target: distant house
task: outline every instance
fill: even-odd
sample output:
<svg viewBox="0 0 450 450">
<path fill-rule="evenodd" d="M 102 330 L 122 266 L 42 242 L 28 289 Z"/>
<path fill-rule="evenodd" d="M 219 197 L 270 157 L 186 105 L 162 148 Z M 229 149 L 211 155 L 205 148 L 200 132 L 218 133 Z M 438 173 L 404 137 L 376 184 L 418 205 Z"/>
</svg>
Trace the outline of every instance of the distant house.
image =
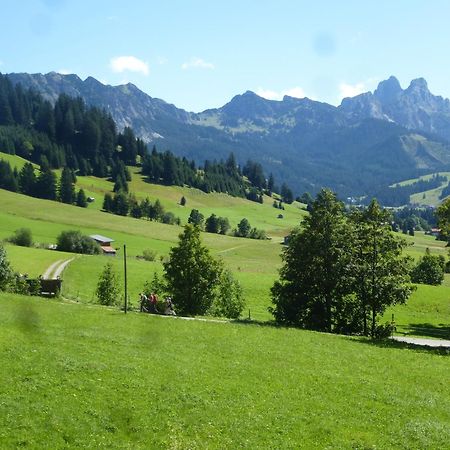
<svg viewBox="0 0 450 450">
<path fill-rule="evenodd" d="M 441 229 L 439 228 L 432 228 L 430 232 L 425 233 L 433 236 L 437 238 L 439 238 L 441 233 Z"/>
<path fill-rule="evenodd" d="M 104 255 L 110 256 L 114 256 L 116 255 L 116 251 L 111 245 L 114 240 L 110 238 L 100 235 L 90 235 L 91 238 L 99 244 L 102 250 Z"/>
</svg>

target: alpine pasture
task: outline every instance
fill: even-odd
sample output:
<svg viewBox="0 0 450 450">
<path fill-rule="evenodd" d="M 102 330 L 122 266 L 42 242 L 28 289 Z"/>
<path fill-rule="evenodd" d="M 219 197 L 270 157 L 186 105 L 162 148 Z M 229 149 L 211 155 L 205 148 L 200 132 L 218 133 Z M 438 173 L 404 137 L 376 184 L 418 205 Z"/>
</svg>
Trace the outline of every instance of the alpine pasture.
<svg viewBox="0 0 450 450">
<path fill-rule="evenodd" d="M 109 214 L 100 211 L 104 193 L 112 190 L 112 182 L 92 177 L 78 177 L 77 186 L 96 199 L 86 209 L 0 190 L 0 239 L 6 239 L 20 228 L 31 228 L 35 243 L 54 244 L 60 231 L 76 229 L 86 234 L 101 234 L 112 238 L 119 253 L 114 257 L 78 255 L 64 271 L 61 299 L 30 298 L 4 293 L 0 294 L 0 344 L 3 356 L 1 367 L 0 447 L 45 447 L 50 441 L 54 447 L 156 448 L 444 448 L 450 440 L 449 360 L 447 351 L 418 349 L 388 341 L 380 344 L 358 337 L 347 337 L 276 327 L 270 321 L 270 290 L 281 263 L 282 239 L 307 214 L 296 201 L 281 211 L 272 207 L 273 199 L 265 198 L 264 205 L 220 194 L 207 194 L 193 189 L 146 184 L 135 168 L 129 190 L 139 198 L 160 199 L 164 207 L 185 221 L 194 207 L 206 217 L 213 213 L 228 218 L 233 228 L 245 216 L 253 226 L 266 230 L 271 239 L 265 241 L 202 233 L 202 240 L 215 256 L 220 257 L 242 284 L 247 305 L 240 323 L 219 323 L 145 315 L 96 305 L 94 293 L 100 272 L 109 260 L 122 275 L 124 243 L 127 247 L 128 291 L 131 304 L 135 307 L 144 283 L 162 271 L 162 262 L 176 242 L 182 227 Z M 450 278 L 440 287 L 420 285 L 407 303 L 387 310 L 385 321 L 395 320 L 398 333 L 446 339 L 450 328 Z M 6 243 L 6 249 L 14 270 L 36 277 L 54 262 L 74 255 L 53 250 L 19 247 Z M 421 233 L 405 237 L 411 243 L 406 252 L 418 259 L 428 247 L 432 253 L 447 255 L 445 244 Z M 147 248 L 157 254 L 154 262 L 139 258 Z M 183 207 L 178 204 L 183 195 L 188 203 Z"/>
</svg>

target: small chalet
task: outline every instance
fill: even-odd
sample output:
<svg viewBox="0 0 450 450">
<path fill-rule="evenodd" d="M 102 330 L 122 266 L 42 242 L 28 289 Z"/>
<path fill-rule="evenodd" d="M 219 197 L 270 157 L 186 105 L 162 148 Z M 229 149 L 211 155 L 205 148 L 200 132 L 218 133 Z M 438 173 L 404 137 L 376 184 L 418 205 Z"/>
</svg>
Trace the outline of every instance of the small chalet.
<svg viewBox="0 0 450 450">
<path fill-rule="evenodd" d="M 439 228 L 432 228 L 430 232 L 428 233 L 431 235 L 437 238 L 439 238 L 441 233 L 441 229 Z"/>
<path fill-rule="evenodd" d="M 114 249 L 111 245 L 114 240 L 110 238 L 100 235 L 90 235 L 91 238 L 99 244 L 102 250 L 104 255 L 111 256 L 115 256 L 116 254 L 116 249 Z"/>
</svg>

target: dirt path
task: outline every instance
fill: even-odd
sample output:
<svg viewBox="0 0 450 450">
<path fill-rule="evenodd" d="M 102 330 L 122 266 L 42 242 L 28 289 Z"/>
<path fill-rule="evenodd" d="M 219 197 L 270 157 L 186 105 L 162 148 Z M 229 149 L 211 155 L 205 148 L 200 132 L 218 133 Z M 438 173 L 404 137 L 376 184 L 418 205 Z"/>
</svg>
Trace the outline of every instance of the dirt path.
<svg viewBox="0 0 450 450">
<path fill-rule="evenodd" d="M 61 263 L 63 261 L 61 260 L 57 260 L 49 266 L 42 276 L 43 279 L 50 279 L 50 275 L 52 274 L 55 269 L 55 267 Z"/>
<path fill-rule="evenodd" d="M 437 347 L 450 348 L 450 340 L 434 339 L 419 338 L 411 337 L 407 337 L 395 336 L 391 338 L 397 341 L 403 342 L 414 345 L 434 347 L 437 348 Z"/>
<path fill-rule="evenodd" d="M 70 258 L 72 259 L 64 260 L 58 260 L 50 265 L 45 272 L 42 277 L 44 279 L 56 279 L 61 276 L 62 273 L 67 266 L 74 258 Z"/>
</svg>

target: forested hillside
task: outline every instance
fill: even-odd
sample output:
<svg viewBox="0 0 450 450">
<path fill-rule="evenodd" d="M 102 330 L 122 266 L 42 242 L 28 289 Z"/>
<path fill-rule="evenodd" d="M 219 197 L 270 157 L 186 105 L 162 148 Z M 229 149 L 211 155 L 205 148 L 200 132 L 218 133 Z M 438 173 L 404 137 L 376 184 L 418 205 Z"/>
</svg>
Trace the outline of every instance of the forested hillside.
<svg viewBox="0 0 450 450">
<path fill-rule="evenodd" d="M 53 72 L 46 74 L 7 74 L 10 80 L 35 89 L 53 104 L 61 93 L 82 97 L 86 103 L 106 110 L 114 119 L 120 131 L 132 125 L 135 134 L 163 151 L 170 150 L 176 155 L 203 165 L 204 160 L 226 159 L 232 151 L 241 167 L 248 159 L 259 162 L 266 172 L 285 182 L 299 194 L 306 191 L 316 193 L 324 186 L 337 191 L 341 197 L 367 195 L 372 198 L 374 192 L 404 180 L 450 168 L 450 102 L 430 93 L 424 80 L 413 80 L 410 87 L 404 90 L 394 78 L 381 83 L 376 91 L 345 100 L 338 107 L 306 98 L 301 99 L 285 96 L 282 101 L 268 100 L 250 91 L 234 97 L 222 107 L 195 113 L 185 111 L 160 99 L 154 98 L 129 83 L 117 86 L 104 85 L 90 76 L 83 81 L 76 75 L 63 75 Z"/>
<path fill-rule="evenodd" d="M 19 84 L 13 85 L 7 77 L 0 75 L 0 149 L 7 153 L 16 154 L 40 166 L 39 182 L 32 188 L 20 181 L 21 176 L 4 162 L 0 167 L 0 187 L 15 191 L 50 199 L 56 199 L 55 178 L 50 170 L 64 167 L 74 174 L 113 178 L 116 183 L 114 191 L 128 190 L 126 184 L 129 179 L 125 165 L 142 165 L 142 173 L 150 182 L 163 184 L 195 187 L 206 192 L 224 192 L 234 196 L 246 197 L 254 201 L 262 201 L 262 191 L 271 193 L 275 188 L 273 175 L 266 177 L 260 164 L 249 160 L 241 169 L 232 153 L 226 161 L 205 161 L 203 166 L 197 166 L 195 161 L 178 157 L 169 151 L 159 152 L 155 148 L 149 153 L 145 142 L 136 136 L 132 128 L 128 127 L 119 132 L 113 119 L 106 111 L 93 106 L 87 106 L 81 98 L 72 98 L 64 94 L 60 95 L 53 104 L 31 89 L 26 90 Z M 293 202 L 292 192 L 283 184 L 284 201 Z M 32 176 L 33 168 L 27 167 L 27 178 Z"/>
</svg>

